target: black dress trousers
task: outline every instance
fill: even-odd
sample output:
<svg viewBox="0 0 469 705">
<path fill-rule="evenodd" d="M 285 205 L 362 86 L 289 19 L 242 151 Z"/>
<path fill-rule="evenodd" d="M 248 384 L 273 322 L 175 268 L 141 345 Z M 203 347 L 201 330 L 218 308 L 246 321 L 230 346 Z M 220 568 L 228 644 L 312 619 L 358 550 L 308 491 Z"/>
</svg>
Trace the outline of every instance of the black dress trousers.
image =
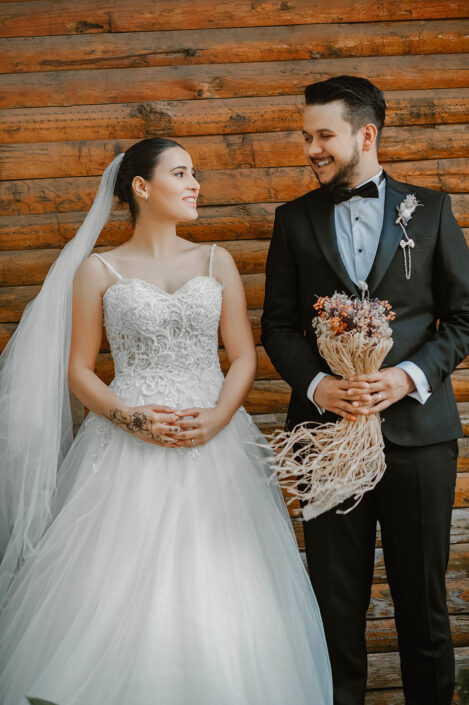
<svg viewBox="0 0 469 705">
<path fill-rule="evenodd" d="M 377 487 L 365 495 L 361 503 L 348 514 L 337 514 L 334 509 L 304 524 L 305 544 L 310 576 L 322 614 L 334 680 L 334 705 L 364 705 L 367 676 L 367 658 L 365 634 L 367 608 L 369 604 L 374 565 L 376 526 L 380 524 L 385 565 L 394 605 L 406 705 L 451 705 L 454 688 L 454 655 L 446 603 L 445 574 L 449 556 L 450 527 L 456 477 L 457 445 L 456 440 L 420 447 L 402 447 L 386 441 L 386 472 Z"/>
</svg>

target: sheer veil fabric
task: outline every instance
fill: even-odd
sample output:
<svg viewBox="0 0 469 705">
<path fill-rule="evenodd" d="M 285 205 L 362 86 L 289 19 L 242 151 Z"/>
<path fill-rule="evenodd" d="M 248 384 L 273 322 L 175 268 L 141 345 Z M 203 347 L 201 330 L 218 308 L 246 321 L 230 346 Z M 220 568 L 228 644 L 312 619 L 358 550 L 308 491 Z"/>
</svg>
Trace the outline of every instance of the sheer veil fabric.
<svg viewBox="0 0 469 705">
<path fill-rule="evenodd" d="M 26 308 L 20 323 L 0 359 L 0 555 L 4 556 L 0 569 L 0 606 L 8 594 L 8 589 L 18 568 L 28 556 L 33 553 L 51 518 L 51 501 L 56 485 L 57 471 L 72 442 L 72 421 L 67 380 L 69 350 L 71 331 L 71 311 L 73 280 L 79 265 L 90 253 L 110 213 L 116 177 L 124 155 L 122 152 L 112 161 L 103 174 L 95 200 L 77 234 L 65 247 L 49 272 L 39 294 Z"/>
</svg>

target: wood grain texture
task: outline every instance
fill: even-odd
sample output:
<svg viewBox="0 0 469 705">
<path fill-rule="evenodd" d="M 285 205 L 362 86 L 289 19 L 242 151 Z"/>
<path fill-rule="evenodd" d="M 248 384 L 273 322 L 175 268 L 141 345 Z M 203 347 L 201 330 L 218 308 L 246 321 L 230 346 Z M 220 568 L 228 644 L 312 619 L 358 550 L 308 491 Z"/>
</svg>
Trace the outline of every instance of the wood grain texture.
<svg viewBox="0 0 469 705">
<path fill-rule="evenodd" d="M 260 322 L 262 311 L 261 309 L 248 309 L 248 316 L 253 334 L 255 344 L 260 345 L 260 337 L 261 329 Z M 10 339 L 17 327 L 17 323 L 13 322 L 0 322 L 0 351 L 1 353 Z M 107 341 L 104 329 L 103 328 L 102 337 L 101 352 L 105 353 L 110 351 L 109 343 Z"/>
<path fill-rule="evenodd" d="M 40 289 L 39 285 L 32 286 L 0 287 L 0 322 L 7 322 L 9 323 L 18 321 L 27 303 L 35 297 Z M 248 308 L 258 309 L 262 307 L 264 295 L 265 278 L 265 274 L 249 274 L 241 276 L 244 286 L 247 300 Z"/>
<path fill-rule="evenodd" d="M 83 34 L 90 33 L 129 32 L 188 29 L 329 23 L 385 21 L 394 21 L 414 19 L 467 18 L 467 7 L 464 0 L 421 0 L 417 3 L 412 0 L 388 0 L 378 3 L 373 0 L 361 0 L 359 13 L 353 0 L 332 0 L 326 3 L 312 3 L 308 0 L 296 0 L 288 3 L 278 0 L 247 2 L 243 0 L 220 0 L 216 3 L 206 0 L 143 0 L 134 0 L 131 6 L 126 0 L 107 0 L 97 4 L 92 0 L 82 0 L 78 3 L 55 3 L 51 0 L 36 0 L 36 2 L 5 2 L 0 5 L 0 36 L 6 37 Z"/>
<path fill-rule="evenodd" d="M 335 74 L 357 74 L 358 67 L 356 58 L 204 65 L 203 71 L 197 66 L 171 66 L 128 69 L 107 69 L 60 71 L 0 75 L 0 108 L 16 108 L 100 104 L 145 101 L 256 97 L 303 94 L 304 86 L 312 82 L 324 80 Z M 360 70 L 382 90 L 412 90 L 416 84 L 422 89 L 463 88 L 469 84 L 469 68 L 466 57 L 462 54 L 429 55 L 382 57 L 368 57 L 360 60 Z"/>
<path fill-rule="evenodd" d="M 389 584 L 373 584 L 370 605 L 367 615 L 368 619 L 379 619 L 390 618 L 394 616 L 394 607 L 390 591 Z M 463 614 L 469 612 L 469 589 L 464 574 L 457 580 L 447 580 L 447 598 L 448 610 L 450 614 Z"/>
<path fill-rule="evenodd" d="M 399 655 L 397 652 L 391 652 L 387 654 L 370 654 L 368 660 L 368 686 L 371 690 L 382 688 L 395 688 L 402 685 L 400 674 Z M 469 668 L 469 648 L 466 646 L 455 649 L 456 664 L 456 668 Z M 403 705 L 403 701 L 398 701 L 398 705 Z M 383 704 L 389 705 L 386 700 Z"/>
<path fill-rule="evenodd" d="M 190 101 L 153 101 L 81 106 L 10 109 L 0 111 L 0 142 L 7 144 L 52 141 L 77 140 L 141 139 L 147 136 L 161 135 L 181 138 L 185 136 L 301 130 L 304 101 L 302 96 L 287 95 L 255 98 L 219 99 Z M 435 90 L 387 91 L 385 95 L 387 102 L 386 124 L 390 126 L 464 123 L 469 121 L 469 88 L 453 89 L 441 89 Z"/>
<path fill-rule="evenodd" d="M 9 286 L 42 284 L 50 267 L 60 254 L 60 249 L 44 249 L 40 250 L 21 250 L 0 252 L 0 282 L 2 286 Z M 231 253 L 241 274 L 262 274 L 265 270 L 265 264 L 270 240 L 248 240 L 246 241 L 227 241 L 218 243 Z M 108 248 L 96 248 L 97 252 L 105 253 Z"/>
<path fill-rule="evenodd" d="M 230 206 L 208 206 L 198 208 L 199 219 L 178 228 L 179 235 L 193 241 L 232 240 L 258 238 L 267 238 L 271 237 L 274 213 L 278 203 L 253 204 L 249 203 Z M 28 216 L 0 216 L 0 250 L 5 250 L 62 246 L 75 235 L 85 216 L 86 212 L 72 212 L 68 213 L 51 213 Z M 109 221 L 104 228 L 98 240 L 98 245 L 115 246 L 129 237 L 131 233 L 130 221 L 126 212 L 122 210 L 112 212 Z M 467 206 L 469 218 L 469 199 Z M 466 207 L 463 203 L 464 213 Z"/>
<path fill-rule="evenodd" d="M 254 308 L 249 310 L 249 317 L 256 346 L 258 367 L 256 377 L 258 379 L 280 379 L 279 374 L 272 364 L 264 348 L 260 343 L 260 321 L 262 310 Z M 104 329 L 103 329 L 100 353 L 97 363 L 97 370 L 101 378 L 108 384 L 113 377 L 114 371 L 109 343 Z M 461 364 L 453 374 L 453 382 L 461 401 L 469 401 L 469 356 Z M 3 350 L 17 327 L 17 323 L 5 322 L 0 324 L 0 352 Z M 220 347 L 219 353 L 222 370 L 226 374 L 229 367 L 227 355 L 223 347 Z M 236 258 L 236 254 L 228 247 L 231 252 Z M 240 271 L 244 269 L 241 262 Z"/>
<path fill-rule="evenodd" d="M 469 51 L 468 19 L 444 20 L 440 19 L 397 23 L 333 24 L 223 28 L 214 32 L 210 29 L 148 32 L 68 35 L 67 36 L 15 37 L 0 39 L 0 73 L 11 73 L 61 70 L 127 68 L 225 63 L 228 55 L 231 63 L 303 60 L 326 58 L 461 53 Z"/>
<path fill-rule="evenodd" d="M 446 577 L 447 580 L 455 580 L 468 575 L 469 565 L 469 544 L 456 544 L 451 546 L 450 551 L 450 555 Z M 377 549 L 376 552 L 374 576 L 375 583 L 386 583 L 386 577 L 384 561 L 381 549 Z"/>
<path fill-rule="evenodd" d="M 457 466 L 460 473 L 469 473 L 469 428 L 467 410 L 469 406 L 469 402 L 459 402 L 457 406 L 463 423 L 464 437 L 458 440 L 458 450 L 459 454 Z M 254 414 L 253 419 L 263 434 L 268 434 L 280 429 L 283 430 L 285 426 L 286 416 L 286 412 L 274 411 L 273 412 L 262 414 Z M 468 542 L 465 538 L 463 542 Z"/>
<path fill-rule="evenodd" d="M 310 166 L 294 167 L 216 170 L 200 171 L 197 176 L 201 186 L 198 202 L 202 205 L 233 205 L 241 203 L 286 201 L 291 200 L 314 188 L 316 184 Z M 67 178 L 0 181 L 0 212 L 18 215 L 86 210 L 91 206 L 99 184 L 99 177 L 75 177 Z M 457 158 L 453 159 L 383 163 L 386 170 L 396 179 L 429 188 L 454 193 L 469 192 L 469 158 Z"/>
<path fill-rule="evenodd" d="M 378 620 L 369 620 L 367 623 L 366 634 L 367 650 L 369 654 L 376 653 L 394 651 L 398 649 L 397 635 L 394 620 L 392 619 L 382 619 Z M 460 647 L 469 646 L 469 615 L 456 615 L 450 617 L 450 622 L 453 641 L 453 644 Z"/>
<path fill-rule="evenodd" d="M 373 588 L 372 599 L 368 612 L 369 618 L 386 618 L 394 616 L 394 608 L 388 583 L 376 583 Z M 451 544 L 469 543 L 469 508 L 453 508 L 450 540 Z M 460 596 L 452 598 L 451 614 L 462 613 L 468 611 L 467 604 L 469 600 L 469 586 L 465 581 L 465 576 L 461 576 L 461 580 L 452 581 L 448 580 L 448 584 L 452 583 L 452 589 Z M 294 517 L 292 523 L 300 552 L 305 550 L 303 523 L 302 518 Z M 378 524 L 376 539 L 376 549 L 382 549 L 381 532 Z"/>
<path fill-rule="evenodd" d="M 393 688 L 391 689 L 367 690 L 365 697 L 365 705 L 404 705 L 404 694 L 402 688 Z"/>
<path fill-rule="evenodd" d="M 100 175 L 118 152 L 127 150 L 136 140 L 90 140 L 86 141 L 7 144 L 0 146 L 0 180 Z M 194 165 L 200 170 L 295 166 L 307 163 L 303 153 L 303 137 L 298 131 L 185 137 L 184 146 L 191 155 Z M 384 128 L 378 156 L 382 162 L 411 160 L 417 154 L 424 154 L 426 159 L 464 157 L 469 157 L 469 124 Z"/>
<path fill-rule="evenodd" d="M 287 410 L 291 391 L 289 385 L 280 378 L 262 347 L 258 345 L 258 373 L 256 377 L 258 384 L 247 397 L 246 406 L 251 413 L 268 413 Z M 453 371 L 451 378 L 454 393 L 457 402 L 469 402 L 469 369 Z M 254 303 L 255 308 L 260 307 L 263 297 L 263 290 L 259 283 L 263 280 L 263 275 L 248 275 L 243 277 L 248 305 Z M 110 353 L 101 353 L 97 358 L 96 373 L 108 385 L 115 374 L 112 359 Z M 459 488 L 458 506 L 469 506 L 469 477 L 466 484 Z M 229 367 L 225 352 L 221 350 L 220 359 L 225 374 Z M 260 399 L 260 393 L 265 395 L 264 399 Z"/>
<path fill-rule="evenodd" d="M 264 203 L 256 204 L 248 203 L 231 206 L 208 206 L 199 208 L 199 218 L 195 221 L 178 228 L 179 234 L 187 239 L 200 242 L 240 240 L 264 238 L 271 238 L 273 219 L 277 203 Z M 46 213 L 35 215 L 12 215 L 0 216 L 0 251 L 61 247 L 73 237 L 85 216 L 85 212 L 68 212 L 64 213 Z M 123 242 L 132 234 L 128 217 L 125 211 L 114 211 L 98 239 L 98 245 L 114 247 Z M 466 234 L 469 238 L 469 194 L 452 194 L 451 199 L 453 211 L 461 227 L 468 229 Z"/>
</svg>

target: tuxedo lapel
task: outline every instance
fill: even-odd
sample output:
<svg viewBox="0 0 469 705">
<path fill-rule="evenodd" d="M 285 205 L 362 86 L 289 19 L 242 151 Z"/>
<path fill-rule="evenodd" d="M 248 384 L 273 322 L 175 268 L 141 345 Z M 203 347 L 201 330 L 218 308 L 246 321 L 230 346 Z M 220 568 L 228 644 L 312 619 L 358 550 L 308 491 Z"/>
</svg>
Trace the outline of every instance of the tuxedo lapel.
<svg viewBox="0 0 469 705">
<path fill-rule="evenodd" d="M 410 192 L 406 185 L 398 182 L 386 175 L 387 182 L 386 187 L 383 224 L 378 247 L 373 265 L 368 278 L 368 286 L 370 294 L 377 288 L 392 260 L 399 245 L 402 235 L 401 227 L 395 223 L 397 216 L 397 207 L 402 201 L 406 193 Z"/>
<path fill-rule="evenodd" d="M 337 244 L 334 214 L 334 205 L 332 200 L 325 194 L 321 194 L 323 198 L 318 198 L 319 193 L 315 190 L 315 199 L 309 198 L 307 202 L 308 211 L 314 233 L 315 233 L 322 251 L 326 259 L 333 270 L 341 280 L 346 288 L 352 293 L 357 294 L 358 290 L 352 279 L 350 278 L 344 265 Z"/>
</svg>

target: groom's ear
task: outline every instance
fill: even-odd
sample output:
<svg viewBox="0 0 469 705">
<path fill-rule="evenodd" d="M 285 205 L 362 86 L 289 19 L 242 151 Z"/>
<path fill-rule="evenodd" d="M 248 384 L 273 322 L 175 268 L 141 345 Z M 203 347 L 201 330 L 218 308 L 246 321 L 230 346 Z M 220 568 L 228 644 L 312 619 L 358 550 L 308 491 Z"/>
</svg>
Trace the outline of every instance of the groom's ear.
<svg viewBox="0 0 469 705">
<path fill-rule="evenodd" d="M 363 136 L 362 149 L 364 151 L 370 151 L 373 149 L 377 149 L 377 142 L 378 132 L 377 127 L 372 123 L 364 125 L 361 129 L 362 135 Z"/>
</svg>

